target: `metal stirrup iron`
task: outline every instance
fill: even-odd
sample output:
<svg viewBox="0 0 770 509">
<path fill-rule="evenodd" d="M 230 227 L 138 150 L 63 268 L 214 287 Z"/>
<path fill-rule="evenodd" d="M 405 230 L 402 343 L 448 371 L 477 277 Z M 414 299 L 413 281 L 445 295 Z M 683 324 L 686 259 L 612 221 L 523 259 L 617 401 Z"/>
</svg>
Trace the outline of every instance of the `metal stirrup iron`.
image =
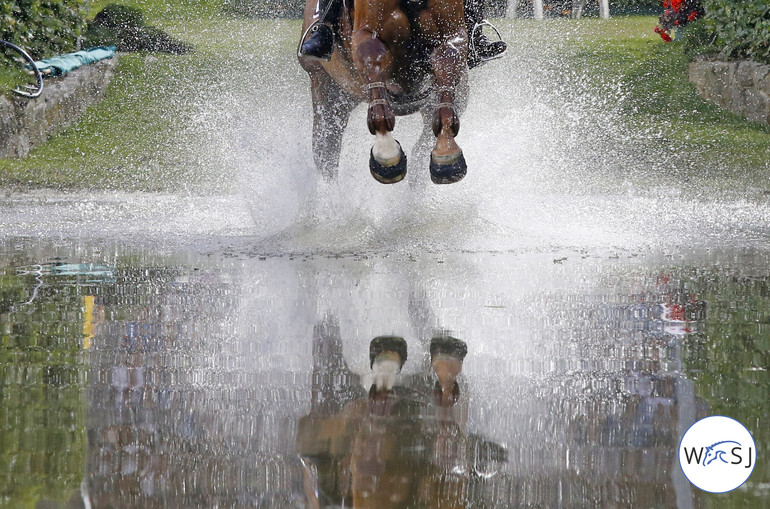
<svg viewBox="0 0 770 509">
<path fill-rule="evenodd" d="M 498 40 L 502 42 L 502 37 L 500 34 L 498 29 L 486 19 L 483 19 L 479 22 L 475 23 L 471 33 L 469 51 L 473 52 L 475 58 L 480 62 L 485 62 L 497 59 L 502 58 L 505 53 L 505 50 L 498 54 L 490 57 L 483 57 L 479 55 L 475 42 L 477 39 L 477 34 L 480 38 L 482 27 L 487 26 L 491 28 L 495 33 Z"/>
<path fill-rule="evenodd" d="M 0 40 L 0 47 L 7 47 L 19 53 L 27 63 L 28 65 L 33 71 L 35 75 L 37 86 L 33 87 L 29 85 L 23 85 L 28 90 L 32 90 L 32 92 L 17 89 L 13 89 L 13 93 L 28 98 L 37 98 L 42 94 L 43 88 L 43 79 L 41 74 L 34 61 L 27 52 L 20 47 L 14 44 L 4 40 Z"/>
<path fill-rule="evenodd" d="M 375 82 L 364 85 L 363 87 L 362 87 L 365 93 L 366 92 L 373 90 L 371 89 L 380 88 L 386 88 L 385 83 L 383 82 Z"/>
</svg>

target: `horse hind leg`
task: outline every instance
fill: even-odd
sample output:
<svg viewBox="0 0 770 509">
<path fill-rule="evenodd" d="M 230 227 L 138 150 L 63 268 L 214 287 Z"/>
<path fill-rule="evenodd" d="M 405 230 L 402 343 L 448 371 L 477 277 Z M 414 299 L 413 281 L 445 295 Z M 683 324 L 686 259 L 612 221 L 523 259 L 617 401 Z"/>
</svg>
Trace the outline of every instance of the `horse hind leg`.
<svg viewBox="0 0 770 509">
<path fill-rule="evenodd" d="M 330 181 L 337 177 L 342 137 L 348 122 L 350 114 L 356 103 L 345 91 L 324 72 L 319 72 L 311 75 L 313 114 L 313 124 L 312 147 L 315 165 L 325 180 Z"/>
</svg>

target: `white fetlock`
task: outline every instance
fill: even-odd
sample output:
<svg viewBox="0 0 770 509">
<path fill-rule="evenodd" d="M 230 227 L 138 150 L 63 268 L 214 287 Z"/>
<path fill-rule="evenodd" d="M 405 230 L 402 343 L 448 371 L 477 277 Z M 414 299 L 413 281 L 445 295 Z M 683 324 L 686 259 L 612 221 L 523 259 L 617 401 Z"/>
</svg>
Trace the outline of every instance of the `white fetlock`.
<svg viewBox="0 0 770 509">
<path fill-rule="evenodd" d="M 375 135 L 375 141 L 372 150 L 372 154 L 377 163 L 383 166 L 393 166 L 399 163 L 401 156 L 401 149 L 400 145 L 392 136 L 390 132 L 383 133 L 385 134 L 377 133 Z"/>
<path fill-rule="evenodd" d="M 401 369 L 401 364 L 399 356 L 394 352 L 384 352 L 378 355 L 372 365 L 372 369 L 374 376 L 374 383 L 378 391 L 387 391 L 391 390 Z"/>
</svg>

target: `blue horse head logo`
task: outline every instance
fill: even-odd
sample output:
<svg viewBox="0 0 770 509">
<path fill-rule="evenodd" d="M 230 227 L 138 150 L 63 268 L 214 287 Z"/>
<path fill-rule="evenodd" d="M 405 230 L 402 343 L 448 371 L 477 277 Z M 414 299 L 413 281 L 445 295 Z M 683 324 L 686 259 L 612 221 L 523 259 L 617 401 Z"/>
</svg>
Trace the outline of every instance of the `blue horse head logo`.
<svg viewBox="0 0 770 509">
<path fill-rule="evenodd" d="M 703 465 L 707 466 L 716 460 L 720 460 L 724 463 L 730 463 L 723 457 L 733 448 L 725 444 L 735 444 L 739 447 L 741 446 L 740 442 L 727 440 L 715 443 L 705 448 L 705 455 Z"/>
</svg>

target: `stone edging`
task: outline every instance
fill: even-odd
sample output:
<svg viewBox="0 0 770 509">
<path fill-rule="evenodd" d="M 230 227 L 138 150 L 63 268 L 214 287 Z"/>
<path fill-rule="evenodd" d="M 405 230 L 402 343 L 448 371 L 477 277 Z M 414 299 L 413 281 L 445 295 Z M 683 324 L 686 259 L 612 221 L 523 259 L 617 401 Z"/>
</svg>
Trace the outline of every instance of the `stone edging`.
<svg viewBox="0 0 770 509">
<path fill-rule="evenodd" d="M 760 122 L 770 125 L 770 66 L 751 61 L 726 62 L 703 59 L 697 59 L 689 64 L 689 79 L 695 86 L 700 95 L 711 102 L 751 121 Z"/>
<path fill-rule="evenodd" d="M 19 158 L 26 156 L 32 148 L 73 123 L 85 112 L 88 107 L 102 97 L 113 74 L 117 59 L 113 57 L 75 70 L 63 77 L 45 79 L 43 93 L 34 99 L 17 96 L 0 96 L 0 158 L 14 157 Z"/>
</svg>

